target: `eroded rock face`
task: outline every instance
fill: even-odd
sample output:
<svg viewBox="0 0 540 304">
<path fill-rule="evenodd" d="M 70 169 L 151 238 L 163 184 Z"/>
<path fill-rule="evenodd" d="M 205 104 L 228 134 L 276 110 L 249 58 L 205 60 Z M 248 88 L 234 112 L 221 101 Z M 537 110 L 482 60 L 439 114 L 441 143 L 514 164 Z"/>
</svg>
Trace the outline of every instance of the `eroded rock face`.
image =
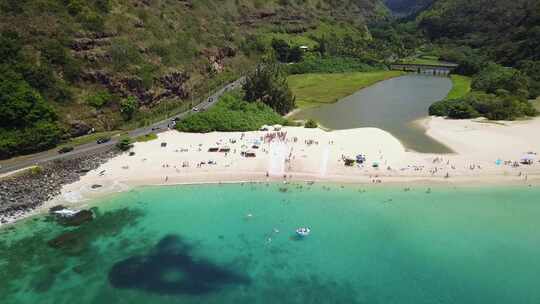
<svg viewBox="0 0 540 304">
<path fill-rule="evenodd" d="M 86 123 L 82 121 L 72 121 L 70 125 L 70 131 L 69 129 L 70 134 L 72 137 L 76 137 L 86 135 L 92 130 L 92 127 Z"/>
<path fill-rule="evenodd" d="M 224 69 L 224 60 L 228 57 L 232 57 L 236 56 L 237 50 L 229 46 L 219 48 L 217 49 L 207 48 L 201 51 L 202 55 L 204 55 L 209 61 L 212 68 L 214 72 L 221 73 Z"/>
<path fill-rule="evenodd" d="M 153 89 L 146 89 L 143 82 L 139 77 L 124 77 L 118 78 L 112 75 L 102 71 L 93 71 L 81 74 L 81 79 L 84 81 L 101 84 L 111 91 L 124 97 L 131 96 L 137 97 L 141 105 L 150 106 L 159 103 L 162 99 L 169 98 L 174 98 L 185 99 L 190 96 L 189 89 L 186 82 L 191 78 L 186 72 L 180 71 L 174 71 L 155 80 Z"/>
</svg>

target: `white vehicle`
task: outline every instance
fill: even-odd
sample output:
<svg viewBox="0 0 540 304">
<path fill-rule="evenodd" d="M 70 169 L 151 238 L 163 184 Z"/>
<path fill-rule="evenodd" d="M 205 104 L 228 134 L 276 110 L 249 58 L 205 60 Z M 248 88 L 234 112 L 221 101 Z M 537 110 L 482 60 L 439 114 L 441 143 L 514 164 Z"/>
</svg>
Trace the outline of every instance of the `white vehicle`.
<svg viewBox="0 0 540 304">
<path fill-rule="evenodd" d="M 194 112 L 198 112 L 199 111 L 198 107 L 193 107 L 192 111 Z"/>
</svg>

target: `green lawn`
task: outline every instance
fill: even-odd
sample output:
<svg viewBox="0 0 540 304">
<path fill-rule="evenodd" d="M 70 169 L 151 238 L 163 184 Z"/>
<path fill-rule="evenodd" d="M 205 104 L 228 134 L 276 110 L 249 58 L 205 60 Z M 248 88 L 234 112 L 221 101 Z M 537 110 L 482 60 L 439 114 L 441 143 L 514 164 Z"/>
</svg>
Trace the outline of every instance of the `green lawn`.
<svg viewBox="0 0 540 304">
<path fill-rule="evenodd" d="M 299 108 L 305 108 L 314 107 L 323 104 L 333 103 L 363 88 L 367 87 L 384 80 L 399 76 L 404 74 L 404 72 L 398 71 L 381 71 L 377 72 L 363 72 L 343 73 L 321 74 L 302 74 L 289 76 L 288 81 L 291 89 L 296 97 L 296 103 Z"/>
<path fill-rule="evenodd" d="M 448 95 L 446 99 L 450 100 L 451 99 L 456 99 L 464 97 L 465 95 L 471 91 L 471 78 L 466 76 L 456 75 L 451 75 L 452 83 L 452 88 Z"/>
</svg>

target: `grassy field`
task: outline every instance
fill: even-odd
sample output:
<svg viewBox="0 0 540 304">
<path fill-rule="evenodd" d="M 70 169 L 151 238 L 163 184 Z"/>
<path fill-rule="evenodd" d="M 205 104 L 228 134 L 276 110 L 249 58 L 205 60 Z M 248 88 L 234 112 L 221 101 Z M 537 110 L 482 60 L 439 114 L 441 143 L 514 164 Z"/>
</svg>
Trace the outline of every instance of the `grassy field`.
<svg viewBox="0 0 540 304">
<path fill-rule="evenodd" d="M 456 99 L 464 97 L 465 95 L 471 91 L 471 78 L 466 76 L 456 75 L 451 75 L 452 83 L 453 86 L 446 99 Z"/>
<path fill-rule="evenodd" d="M 384 80 L 399 76 L 404 74 L 404 72 L 398 71 L 381 71 L 377 72 L 362 72 L 344 73 L 322 74 L 302 74 L 289 76 L 288 80 L 291 89 L 296 97 L 297 107 L 304 108 L 314 107 L 323 104 L 333 103 L 363 88 L 367 87 Z"/>
</svg>

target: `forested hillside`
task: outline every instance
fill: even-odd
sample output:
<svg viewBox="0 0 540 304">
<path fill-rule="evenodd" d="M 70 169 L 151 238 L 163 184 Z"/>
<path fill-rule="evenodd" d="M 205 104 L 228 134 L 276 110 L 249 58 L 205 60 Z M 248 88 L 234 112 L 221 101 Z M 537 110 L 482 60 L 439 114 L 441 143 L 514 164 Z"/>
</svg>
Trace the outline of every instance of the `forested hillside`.
<svg viewBox="0 0 540 304">
<path fill-rule="evenodd" d="M 235 78 L 242 72 L 253 67 L 253 63 L 271 47 L 273 39 L 279 39 L 291 46 L 305 45 L 316 48 L 322 40 L 337 41 L 346 36 L 367 41 L 372 38 L 365 23 L 386 17 L 387 10 L 379 0 L 278 0 L 272 1 L 250 0 L 13 0 L 2 0 L 0 4 L 0 158 L 42 150 L 68 138 L 85 134 L 94 127 L 98 131 L 117 129 L 126 125 L 132 127 L 143 124 L 165 112 L 189 107 L 190 101 L 204 95 L 224 82 Z"/>
<path fill-rule="evenodd" d="M 421 13 L 417 19 L 418 26 L 433 44 L 433 52 L 441 59 L 458 63 L 457 73 L 472 76 L 472 92 L 460 100 L 441 101 L 430 108 L 430 114 L 462 118 L 482 116 L 498 120 L 515 119 L 519 117 L 537 115 L 536 111 L 528 99 L 534 99 L 540 95 L 540 1 L 522 0 L 507 1 L 503 0 L 437 0 L 429 9 Z"/>
<path fill-rule="evenodd" d="M 416 13 L 429 7 L 435 0 L 386 0 L 384 1 L 387 6 L 393 13 L 395 15 L 399 17 L 404 17 Z"/>
<path fill-rule="evenodd" d="M 540 60 L 540 1 L 526 0 L 438 0 L 430 9 L 422 13 L 419 18 L 419 25 L 431 39 L 439 42 L 480 49 L 482 53 L 505 65 L 513 65 L 522 60 Z"/>
</svg>

